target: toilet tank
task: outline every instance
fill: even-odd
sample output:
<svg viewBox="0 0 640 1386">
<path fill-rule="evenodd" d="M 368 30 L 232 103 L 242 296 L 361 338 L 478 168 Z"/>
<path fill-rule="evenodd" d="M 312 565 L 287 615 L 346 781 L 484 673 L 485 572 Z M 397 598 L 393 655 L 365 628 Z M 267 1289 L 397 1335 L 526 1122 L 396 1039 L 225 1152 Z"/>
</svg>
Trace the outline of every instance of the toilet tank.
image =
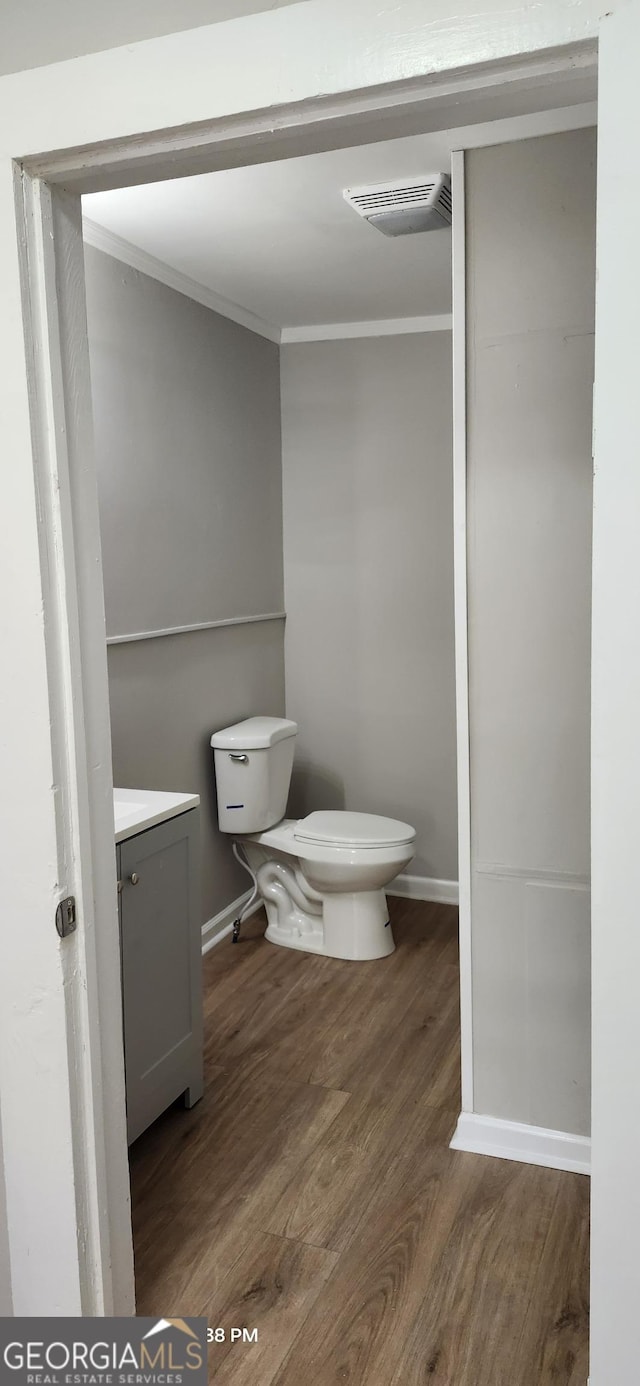
<svg viewBox="0 0 640 1386">
<path fill-rule="evenodd" d="M 297 723 L 288 720 L 270 717 L 253 717 L 214 733 L 211 737 L 215 765 L 219 827 L 222 832 L 240 834 L 261 832 L 275 825 L 285 816 L 293 763 Z"/>
</svg>

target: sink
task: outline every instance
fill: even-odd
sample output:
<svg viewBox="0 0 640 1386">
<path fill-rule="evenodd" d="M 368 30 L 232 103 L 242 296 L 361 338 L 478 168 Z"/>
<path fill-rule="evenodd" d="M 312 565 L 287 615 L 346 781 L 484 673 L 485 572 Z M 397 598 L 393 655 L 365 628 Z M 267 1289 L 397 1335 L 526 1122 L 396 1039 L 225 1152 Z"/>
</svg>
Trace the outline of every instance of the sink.
<svg viewBox="0 0 640 1386">
<path fill-rule="evenodd" d="M 143 800 L 122 799 L 118 791 L 114 790 L 114 826 L 117 834 L 123 828 L 130 825 L 133 820 L 137 821 L 141 815 L 145 814 L 146 805 Z"/>
<path fill-rule="evenodd" d="M 199 795 L 190 794 L 115 788 L 113 796 L 115 840 L 118 842 L 159 823 L 199 805 Z"/>
</svg>

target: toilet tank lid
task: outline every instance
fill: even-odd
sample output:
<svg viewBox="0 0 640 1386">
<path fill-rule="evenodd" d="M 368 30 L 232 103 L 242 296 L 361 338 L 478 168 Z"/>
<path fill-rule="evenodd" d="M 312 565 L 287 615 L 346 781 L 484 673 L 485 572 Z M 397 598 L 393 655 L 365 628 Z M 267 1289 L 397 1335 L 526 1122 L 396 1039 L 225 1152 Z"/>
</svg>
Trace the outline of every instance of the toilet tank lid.
<svg viewBox="0 0 640 1386">
<path fill-rule="evenodd" d="M 336 810 L 332 811 L 315 811 L 295 825 L 294 837 L 301 841 L 365 848 L 386 847 L 412 843 L 415 838 L 415 829 L 404 822 L 381 816 L 365 813 Z"/>
<path fill-rule="evenodd" d="M 223 729 L 212 734 L 210 744 L 215 749 L 245 750 L 267 748 L 282 740 L 297 735 L 297 723 L 286 719 L 264 716 L 255 716 Z"/>
</svg>

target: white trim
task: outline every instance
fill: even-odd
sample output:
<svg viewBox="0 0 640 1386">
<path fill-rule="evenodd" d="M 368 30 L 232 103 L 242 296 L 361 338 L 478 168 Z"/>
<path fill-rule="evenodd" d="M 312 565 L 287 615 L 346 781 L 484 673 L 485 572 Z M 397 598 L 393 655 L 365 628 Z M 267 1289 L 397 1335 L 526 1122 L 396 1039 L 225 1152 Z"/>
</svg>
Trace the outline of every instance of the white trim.
<svg viewBox="0 0 640 1386">
<path fill-rule="evenodd" d="M 282 345 L 296 343 L 353 338 L 372 337 L 441 331 L 452 331 L 452 314 L 442 314 L 390 319 L 283 327 L 280 338 Z"/>
<path fill-rule="evenodd" d="M 286 620 L 286 613 L 283 611 L 271 613 L 236 617 L 179 626 L 168 628 L 109 636 L 106 642 L 108 646 L 151 639 L 225 627 L 280 620 Z"/>
<path fill-rule="evenodd" d="M 231 933 L 234 921 L 250 899 L 253 892 L 250 888 L 202 926 L 202 954 L 205 955 L 225 937 Z M 263 900 L 258 897 L 244 918 L 249 918 L 263 906 Z"/>
<path fill-rule="evenodd" d="M 577 14 L 575 0 L 542 0 L 513 27 L 509 0 L 496 0 L 480 17 L 462 13 L 451 16 L 448 0 L 434 0 L 426 16 L 423 0 L 404 0 L 401 19 L 394 4 L 343 13 L 344 7 L 335 1 L 323 9 L 297 4 L 222 25 L 218 23 L 0 78 L 0 101 L 8 135 L 6 146 L 28 161 L 30 174 L 85 192 L 238 166 L 238 135 L 246 164 L 256 152 L 263 162 L 265 144 L 281 158 L 327 149 L 327 139 L 339 147 L 406 135 L 408 114 L 414 131 L 441 130 L 464 111 L 469 125 L 505 117 L 518 113 L 533 87 L 546 88 L 546 110 L 567 102 L 569 80 L 592 101 L 602 0 L 583 0 Z M 257 66 L 243 61 L 252 42 L 262 61 Z M 141 111 L 145 112 L 146 130 L 140 131 Z M 107 98 L 117 88 L 117 104 Z"/>
<path fill-rule="evenodd" d="M 386 894 L 403 898 L 414 899 L 435 903 L 441 903 L 457 905 L 459 894 L 458 882 L 454 881 L 403 874 L 397 876 L 387 889 Z"/>
<path fill-rule="evenodd" d="M 435 331 L 450 331 L 452 327 L 452 314 L 430 315 L 391 319 L 281 327 L 268 322 L 236 302 L 229 300 L 90 219 L 83 216 L 83 238 L 86 243 L 216 312 L 277 343 L 287 343 L 420 333 Z"/>
<path fill-rule="evenodd" d="M 56 1315 L 112 1316 L 135 1313 L 126 1133 L 122 1028 L 120 1023 L 121 985 L 113 842 L 113 796 L 104 621 L 96 476 L 93 464 L 90 390 L 79 197 L 17 175 L 1 187 L 5 198 L 14 192 L 24 293 L 24 330 L 31 415 L 31 456 L 19 454 L 25 397 L 17 390 L 11 406 L 16 498 L 24 494 L 21 474 L 37 495 L 40 562 L 25 512 L 15 508 L 17 540 L 26 559 L 20 587 L 28 601 L 39 566 L 39 634 L 46 652 L 37 673 L 47 678 L 48 696 L 30 702 L 27 716 L 43 773 L 36 783 L 34 755 L 25 759 L 21 785 L 33 833 L 28 932 L 13 943 L 6 982 L 12 988 L 0 1007 L 9 1036 L 0 1035 L 3 1149 L 14 1314 L 28 1316 L 46 1309 Z M 15 873 L 7 885 L 9 913 L 20 916 L 14 885 L 27 870 L 19 840 L 13 846 L 8 821 L 2 828 Z M 65 895 L 75 896 L 78 928 L 61 942 L 53 927 L 55 904 Z M 24 1111 L 24 1092 L 29 1090 L 33 1120 L 47 1130 L 46 1150 L 41 1151 Z M 26 682 L 38 687 L 35 673 L 25 654 L 21 666 Z M 2 371 L 4 389 L 15 385 L 7 360 Z M 17 274 L 8 256 L 0 257 L 3 275 Z M 22 614 L 26 643 L 31 617 L 28 607 Z M 11 627 L 4 626 L 3 645 L 11 649 Z M 49 747 L 43 737 L 43 710 L 49 729 Z"/>
<path fill-rule="evenodd" d="M 465 1110 L 472 1111 L 474 1086 L 473 1063 L 471 878 L 471 830 L 467 579 L 467 464 L 466 409 L 467 374 L 466 357 L 466 263 L 464 153 L 452 153 L 453 344 L 453 479 L 455 654 L 458 836 L 461 1050 L 462 1103 Z"/>
<path fill-rule="evenodd" d="M 596 126 L 598 117 L 596 100 L 581 103 L 483 122 L 456 130 L 455 145 L 456 152 L 492 146 L 557 133 Z"/>
<path fill-rule="evenodd" d="M 86 243 L 140 272 L 164 284 L 175 291 L 198 302 L 212 311 L 276 343 L 280 341 L 280 328 L 179 271 L 88 218 L 83 217 L 83 238 Z"/>
<path fill-rule="evenodd" d="M 573 1134 L 472 1113 L 461 1112 L 450 1146 L 453 1149 L 588 1175 L 591 1167 L 591 1143 L 590 1138 Z"/>
</svg>

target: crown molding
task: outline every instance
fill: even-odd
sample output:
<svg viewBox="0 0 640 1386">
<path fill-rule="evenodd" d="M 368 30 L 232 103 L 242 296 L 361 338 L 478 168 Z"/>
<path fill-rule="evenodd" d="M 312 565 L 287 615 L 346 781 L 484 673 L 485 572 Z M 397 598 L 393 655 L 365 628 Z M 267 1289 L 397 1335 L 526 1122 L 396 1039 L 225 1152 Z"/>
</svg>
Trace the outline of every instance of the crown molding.
<svg viewBox="0 0 640 1386">
<path fill-rule="evenodd" d="M 286 344 L 354 338 L 373 337 L 452 330 L 452 314 L 444 314 L 402 318 L 289 327 L 283 327 L 281 333 L 281 344 Z"/>
<path fill-rule="evenodd" d="M 282 327 L 268 322 L 256 314 L 210 289 L 90 219 L 83 216 L 83 238 L 86 243 L 217 313 L 278 344 L 285 344 L 442 331 L 450 331 L 452 327 L 452 314 L 432 315 L 391 319 Z"/>
<path fill-rule="evenodd" d="M 220 315 L 278 344 L 281 338 L 280 328 L 196 281 L 88 218 L 83 217 L 83 238 L 86 243 L 201 304 Z"/>
</svg>

